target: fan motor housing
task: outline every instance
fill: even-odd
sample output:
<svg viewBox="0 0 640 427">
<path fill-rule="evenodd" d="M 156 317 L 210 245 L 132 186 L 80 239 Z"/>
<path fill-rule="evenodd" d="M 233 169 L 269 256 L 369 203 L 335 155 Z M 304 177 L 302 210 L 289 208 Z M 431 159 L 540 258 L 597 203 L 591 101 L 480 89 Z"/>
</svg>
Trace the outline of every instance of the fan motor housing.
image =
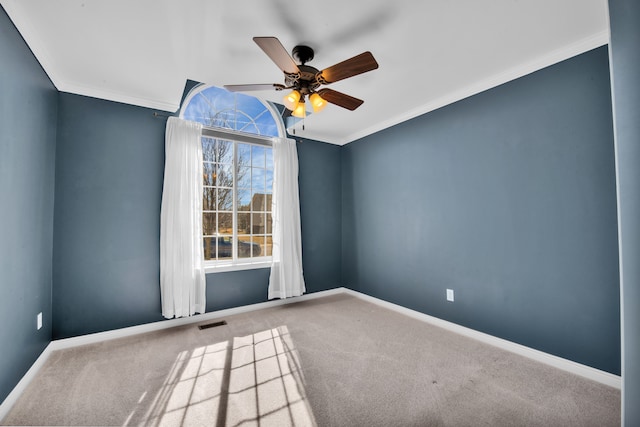
<svg viewBox="0 0 640 427">
<path fill-rule="evenodd" d="M 300 71 L 299 75 L 297 74 L 285 74 L 285 82 L 286 86 L 295 88 L 300 91 L 301 95 L 307 95 L 311 93 L 320 86 L 320 82 L 317 81 L 316 75 L 318 74 L 319 70 L 313 67 L 305 65 L 299 65 L 298 67 Z"/>
</svg>

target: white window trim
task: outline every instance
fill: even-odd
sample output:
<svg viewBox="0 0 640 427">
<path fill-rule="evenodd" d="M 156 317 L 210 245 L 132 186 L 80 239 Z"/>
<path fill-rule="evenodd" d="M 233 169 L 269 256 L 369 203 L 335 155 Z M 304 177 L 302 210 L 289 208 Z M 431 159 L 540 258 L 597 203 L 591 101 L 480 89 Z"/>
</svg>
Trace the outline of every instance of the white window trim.
<svg viewBox="0 0 640 427">
<path fill-rule="evenodd" d="M 227 129 L 208 127 L 203 125 L 202 130 L 202 136 L 220 139 L 231 140 L 239 142 L 272 147 L 273 143 L 274 137 L 267 137 L 253 134 L 249 134 Z"/>
<path fill-rule="evenodd" d="M 234 271 L 241 271 L 255 269 L 270 268 L 272 264 L 272 257 L 262 257 L 258 258 L 255 258 L 250 261 L 237 261 L 234 263 L 226 261 L 205 261 L 204 264 L 205 274 L 218 273 Z"/>
</svg>

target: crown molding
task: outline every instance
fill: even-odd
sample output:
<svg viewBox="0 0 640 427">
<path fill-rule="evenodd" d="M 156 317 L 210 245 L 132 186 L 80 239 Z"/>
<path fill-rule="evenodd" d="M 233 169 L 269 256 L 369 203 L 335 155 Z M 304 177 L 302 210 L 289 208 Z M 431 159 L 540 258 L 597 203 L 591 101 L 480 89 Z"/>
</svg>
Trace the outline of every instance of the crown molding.
<svg viewBox="0 0 640 427">
<path fill-rule="evenodd" d="M 59 81 L 57 86 L 58 91 L 79 95 L 91 97 L 126 104 L 164 111 L 172 113 L 176 112 L 180 107 L 179 103 L 167 102 L 128 95 L 121 92 L 115 92 L 91 86 L 87 86 L 64 81 Z"/>
<path fill-rule="evenodd" d="M 610 36 L 609 30 L 605 30 L 576 42 L 552 51 L 533 60 L 525 62 L 473 84 L 456 91 L 452 92 L 400 115 L 392 117 L 373 126 L 352 134 L 342 140 L 334 142 L 338 145 L 344 145 L 414 118 L 487 90 L 532 73 L 604 45 L 609 44 Z"/>
</svg>

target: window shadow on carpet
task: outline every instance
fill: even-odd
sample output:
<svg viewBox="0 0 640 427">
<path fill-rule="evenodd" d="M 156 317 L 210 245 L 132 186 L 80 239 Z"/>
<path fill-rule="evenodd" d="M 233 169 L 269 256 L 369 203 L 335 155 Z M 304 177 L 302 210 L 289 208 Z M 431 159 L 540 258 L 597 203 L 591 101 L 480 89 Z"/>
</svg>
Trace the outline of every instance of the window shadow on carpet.
<svg viewBox="0 0 640 427">
<path fill-rule="evenodd" d="M 253 426 L 315 426 L 316 422 L 305 394 L 304 378 L 301 371 L 300 360 L 286 326 L 276 328 L 182 352 L 177 357 L 160 390 L 152 397 L 143 393 L 136 407 L 131 413 L 123 425 L 176 426 L 203 425 L 220 427 Z"/>
</svg>

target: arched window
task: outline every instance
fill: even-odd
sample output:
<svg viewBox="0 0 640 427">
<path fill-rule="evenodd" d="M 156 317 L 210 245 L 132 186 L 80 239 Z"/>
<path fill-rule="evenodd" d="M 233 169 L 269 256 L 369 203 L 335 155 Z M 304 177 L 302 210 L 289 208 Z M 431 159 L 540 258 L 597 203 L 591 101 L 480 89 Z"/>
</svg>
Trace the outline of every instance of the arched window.
<svg viewBox="0 0 640 427">
<path fill-rule="evenodd" d="M 182 119 L 203 123 L 202 141 L 203 151 L 203 241 L 205 264 L 208 272 L 263 267 L 270 263 L 272 251 L 272 222 L 271 217 L 272 205 L 273 159 L 271 144 L 272 138 L 285 135 L 284 127 L 275 107 L 251 96 L 230 92 L 214 86 L 200 85 L 191 90 L 184 102 L 180 114 Z"/>
<path fill-rule="evenodd" d="M 202 123 L 203 126 L 224 129 L 268 137 L 284 137 L 284 128 L 276 109 L 270 104 L 265 103 L 254 97 L 240 93 L 228 91 L 219 87 L 200 85 L 191 90 L 184 102 L 179 116 L 183 119 Z"/>
</svg>

